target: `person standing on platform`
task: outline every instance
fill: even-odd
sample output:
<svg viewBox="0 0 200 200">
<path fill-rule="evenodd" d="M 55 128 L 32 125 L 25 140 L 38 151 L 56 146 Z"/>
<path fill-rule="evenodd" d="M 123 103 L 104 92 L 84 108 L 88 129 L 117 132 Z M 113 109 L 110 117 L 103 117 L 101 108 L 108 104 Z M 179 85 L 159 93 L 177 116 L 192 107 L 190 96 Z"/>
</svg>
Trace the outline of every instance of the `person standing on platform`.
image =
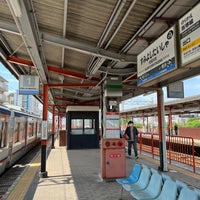
<svg viewBox="0 0 200 200">
<path fill-rule="evenodd" d="M 130 121 L 129 120 L 128 125 L 125 131 L 125 134 L 128 141 L 128 157 L 131 158 L 131 149 L 133 145 L 133 147 L 136 160 L 138 158 L 137 143 L 138 130 L 137 129 L 134 125 L 133 127 L 134 124 L 133 121 Z"/>
<path fill-rule="evenodd" d="M 178 134 L 178 125 L 176 123 L 174 126 L 174 130 L 176 137 Z"/>
</svg>

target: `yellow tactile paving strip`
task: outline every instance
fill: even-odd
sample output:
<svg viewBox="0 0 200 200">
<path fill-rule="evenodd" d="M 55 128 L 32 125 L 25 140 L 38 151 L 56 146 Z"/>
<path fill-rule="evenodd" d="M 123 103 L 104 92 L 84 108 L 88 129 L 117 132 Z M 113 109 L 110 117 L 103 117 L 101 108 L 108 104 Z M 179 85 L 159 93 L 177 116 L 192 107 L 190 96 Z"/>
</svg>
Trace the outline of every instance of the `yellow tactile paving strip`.
<svg viewBox="0 0 200 200">
<path fill-rule="evenodd" d="M 24 199 L 27 192 L 36 174 L 37 173 L 39 172 L 40 162 L 40 158 L 41 158 L 40 154 L 38 154 L 31 164 L 28 167 L 25 172 L 17 183 L 14 187 L 13 189 L 6 199 L 9 200 L 22 200 Z"/>
</svg>

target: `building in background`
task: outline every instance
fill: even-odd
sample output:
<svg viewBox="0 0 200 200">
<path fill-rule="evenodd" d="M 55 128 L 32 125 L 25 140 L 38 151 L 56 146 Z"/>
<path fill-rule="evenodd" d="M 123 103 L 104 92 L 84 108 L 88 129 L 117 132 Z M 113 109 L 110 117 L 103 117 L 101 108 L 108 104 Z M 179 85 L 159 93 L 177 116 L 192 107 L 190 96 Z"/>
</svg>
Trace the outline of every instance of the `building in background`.
<svg viewBox="0 0 200 200">
<path fill-rule="evenodd" d="M 0 105 L 2 105 L 5 101 L 6 103 L 7 99 L 5 93 L 8 92 L 8 87 L 7 83 L 8 83 L 4 78 L 0 76 Z"/>
<path fill-rule="evenodd" d="M 8 81 L 4 79 L 4 78 L 0 76 L 0 105 L 6 105 L 11 107 L 14 106 L 13 108 L 29 112 L 41 116 L 42 112 L 40 104 L 42 104 L 32 95 L 19 95 L 19 91 L 17 90 L 14 92 L 10 92 L 8 89 Z"/>
<path fill-rule="evenodd" d="M 32 113 L 41 115 L 41 106 L 39 106 L 40 102 L 32 95 L 19 95 L 19 91 L 17 89 L 16 92 L 14 96 L 14 103 L 15 105 L 20 107 L 24 109 L 24 110 Z"/>
</svg>

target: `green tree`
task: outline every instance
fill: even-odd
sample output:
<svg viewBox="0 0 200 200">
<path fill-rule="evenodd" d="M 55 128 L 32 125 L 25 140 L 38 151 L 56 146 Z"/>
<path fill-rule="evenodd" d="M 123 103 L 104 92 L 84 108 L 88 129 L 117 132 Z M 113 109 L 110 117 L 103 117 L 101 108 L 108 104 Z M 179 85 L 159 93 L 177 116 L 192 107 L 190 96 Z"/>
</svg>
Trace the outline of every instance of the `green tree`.
<svg viewBox="0 0 200 200">
<path fill-rule="evenodd" d="M 200 119 L 196 118 L 192 118 L 190 119 L 186 122 L 185 127 L 196 127 L 196 128 L 200 127 Z"/>
</svg>

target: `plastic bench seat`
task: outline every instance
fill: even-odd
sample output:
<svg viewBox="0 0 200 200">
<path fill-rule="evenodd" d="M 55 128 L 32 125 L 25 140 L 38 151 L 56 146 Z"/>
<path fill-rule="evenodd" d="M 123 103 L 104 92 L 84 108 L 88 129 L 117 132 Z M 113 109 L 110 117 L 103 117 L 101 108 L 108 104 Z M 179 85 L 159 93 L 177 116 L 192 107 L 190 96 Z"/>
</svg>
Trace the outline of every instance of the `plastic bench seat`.
<svg viewBox="0 0 200 200">
<path fill-rule="evenodd" d="M 196 188 L 193 188 L 194 192 L 196 192 L 200 200 L 200 189 Z"/>
<path fill-rule="evenodd" d="M 121 194 L 121 198 L 119 199 L 122 199 L 123 191 L 124 188 L 126 191 L 137 190 L 141 190 L 146 188 L 149 182 L 150 176 L 151 176 L 151 172 L 150 169 L 145 167 L 146 168 L 142 168 L 140 174 L 138 181 L 134 183 L 130 184 L 122 184 Z"/>
<path fill-rule="evenodd" d="M 132 171 L 129 177 L 125 178 L 118 178 L 116 179 L 117 183 L 121 184 L 119 185 L 126 184 L 131 184 L 137 182 L 139 178 L 141 170 L 142 170 L 142 166 L 139 164 L 135 164 L 133 167 Z"/>
<path fill-rule="evenodd" d="M 162 186 L 163 185 L 162 176 L 158 173 L 157 172 L 152 174 L 148 185 L 145 189 L 140 191 L 136 191 L 134 190 L 130 192 L 133 197 L 138 200 L 147 200 L 156 198 L 161 192 Z"/>
<path fill-rule="evenodd" d="M 178 192 L 180 192 L 182 188 L 187 187 L 187 184 L 181 181 L 177 180 L 176 179 L 176 183 L 178 188 Z"/>
<path fill-rule="evenodd" d="M 180 192 L 179 197 L 178 195 L 178 200 L 199 200 L 198 195 L 195 191 L 190 189 L 187 187 L 183 187 Z"/>
<path fill-rule="evenodd" d="M 142 168 L 140 175 L 140 176 L 137 182 L 133 184 L 124 184 L 122 185 L 125 190 L 127 191 L 138 190 L 142 190 L 146 188 L 149 182 L 149 180 L 151 176 L 151 172 L 149 168 Z"/>
<path fill-rule="evenodd" d="M 161 173 L 161 175 L 164 181 L 168 180 L 168 179 L 172 180 L 172 178 L 168 175 L 164 173 Z"/>
<path fill-rule="evenodd" d="M 159 173 L 158 170 L 154 169 L 155 168 L 150 168 L 151 172 L 154 173 Z"/>
<path fill-rule="evenodd" d="M 156 198 L 153 200 L 175 200 L 177 199 L 178 191 L 177 184 L 175 183 L 176 182 L 170 179 L 166 179 L 162 188 L 160 195 Z"/>
</svg>

